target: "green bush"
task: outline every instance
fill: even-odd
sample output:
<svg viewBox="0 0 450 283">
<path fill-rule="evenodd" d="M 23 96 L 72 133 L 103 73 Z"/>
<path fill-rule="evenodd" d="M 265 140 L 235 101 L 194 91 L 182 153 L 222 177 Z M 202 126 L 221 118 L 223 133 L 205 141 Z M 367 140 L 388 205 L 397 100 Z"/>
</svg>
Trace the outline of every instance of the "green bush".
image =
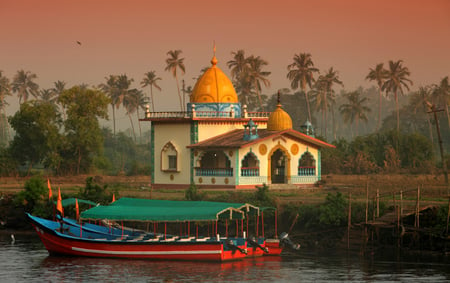
<svg viewBox="0 0 450 283">
<path fill-rule="evenodd" d="M 204 200 L 206 195 L 204 194 L 206 193 L 198 191 L 197 187 L 193 182 L 185 192 L 185 199 L 191 201 L 197 201 Z"/>
</svg>

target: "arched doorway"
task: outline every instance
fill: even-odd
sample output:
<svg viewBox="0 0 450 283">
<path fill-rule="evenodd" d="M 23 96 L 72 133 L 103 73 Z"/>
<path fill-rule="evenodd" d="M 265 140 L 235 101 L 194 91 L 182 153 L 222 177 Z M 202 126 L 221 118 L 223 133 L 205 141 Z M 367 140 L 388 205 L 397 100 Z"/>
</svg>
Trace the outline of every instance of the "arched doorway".
<svg viewBox="0 0 450 283">
<path fill-rule="evenodd" d="M 279 148 L 273 152 L 273 153 L 270 158 L 270 163 L 271 167 L 270 171 L 271 175 L 271 183 L 274 184 L 282 184 L 287 183 L 287 179 L 288 167 L 287 169 L 288 158 L 284 152 L 284 151 Z"/>
</svg>

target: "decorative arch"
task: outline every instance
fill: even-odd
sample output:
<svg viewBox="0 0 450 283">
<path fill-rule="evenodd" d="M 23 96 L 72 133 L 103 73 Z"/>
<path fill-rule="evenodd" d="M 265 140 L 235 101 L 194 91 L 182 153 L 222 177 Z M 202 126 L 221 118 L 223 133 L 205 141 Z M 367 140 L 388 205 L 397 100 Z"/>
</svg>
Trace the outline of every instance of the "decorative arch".
<svg viewBox="0 0 450 283">
<path fill-rule="evenodd" d="M 275 182 L 277 170 L 284 170 L 283 174 L 284 178 L 280 183 L 289 183 L 290 179 L 290 166 L 291 156 L 289 152 L 285 147 L 280 144 L 275 145 L 268 154 L 268 179 L 273 183 Z M 283 157 L 284 160 L 275 160 L 275 157 Z M 279 161 L 281 161 L 282 164 L 279 164 Z M 280 155 L 282 156 L 277 156 Z"/>
<path fill-rule="evenodd" d="M 301 157 L 298 162 L 298 176 L 315 176 L 316 174 L 316 161 L 313 156 L 309 151 L 305 151 Z"/>
<path fill-rule="evenodd" d="M 259 169 L 260 163 L 257 157 L 254 153 L 250 151 L 244 157 L 241 161 L 241 176 L 245 177 L 256 176 L 260 176 L 260 171 Z"/>
<path fill-rule="evenodd" d="M 179 156 L 178 151 L 173 143 L 169 141 L 163 147 L 161 151 L 161 170 L 163 171 L 178 172 L 179 166 L 178 167 Z"/>
</svg>

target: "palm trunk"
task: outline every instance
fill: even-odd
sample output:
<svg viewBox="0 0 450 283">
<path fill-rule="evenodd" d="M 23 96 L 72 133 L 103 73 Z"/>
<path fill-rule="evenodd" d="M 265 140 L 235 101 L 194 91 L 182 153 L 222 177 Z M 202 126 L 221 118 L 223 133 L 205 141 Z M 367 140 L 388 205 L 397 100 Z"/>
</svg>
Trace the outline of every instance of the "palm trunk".
<svg viewBox="0 0 450 283">
<path fill-rule="evenodd" d="M 131 117 L 130 113 L 128 113 L 128 117 L 129 117 L 132 128 L 134 139 L 136 143 L 136 137 L 134 125 Z"/>
<path fill-rule="evenodd" d="M 139 106 L 136 110 L 137 119 L 139 128 L 140 136 L 141 141 L 142 139 L 141 123 L 140 123 L 141 121 L 139 119 Z"/>
<path fill-rule="evenodd" d="M 113 132 L 115 138 L 116 135 L 116 131 L 115 116 L 115 108 L 114 104 L 110 104 L 112 105 L 113 117 Z"/>
<path fill-rule="evenodd" d="M 313 123 L 312 122 L 310 107 L 309 98 L 307 93 L 305 89 L 303 89 L 304 95 L 305 93 L 305 98 L 307 106 L 308 116 L 309 122 Z"/>
<path fill-rule="evenodd" d="M 396 106 L 397 118 L 397 130 L 398 134 L 400 132 L 399 119 L 399 110 L 398 97 L 397 92 L 394 93 L 395 97 Z"/>
<path fill-rule="evenodd" d="M 183 108 L 182 97 L 181 99 L 180 89 L 178 81 L 177 75 L 175 75 L 177 86 L 178 93 L 180 106 L 180 110 L 183 111 L 184 111 Z"/>
<path fill-rule="evenodd" d="M 381 112 L 382 106 L 381 108 L 382 102 L 382 90 L 380 85 L 379 87 L 379 111 L 377 127 L 377 132 L 380 128 L 381 124 Z"/>
<path fill-rule="evenodd" d="M 152 88 L 152 85 L 150 85 L 151 93 L 150 92 L 151 98 L 152 111 L 155 112 L 154 104 L 154 100 Z"/>
</svg>

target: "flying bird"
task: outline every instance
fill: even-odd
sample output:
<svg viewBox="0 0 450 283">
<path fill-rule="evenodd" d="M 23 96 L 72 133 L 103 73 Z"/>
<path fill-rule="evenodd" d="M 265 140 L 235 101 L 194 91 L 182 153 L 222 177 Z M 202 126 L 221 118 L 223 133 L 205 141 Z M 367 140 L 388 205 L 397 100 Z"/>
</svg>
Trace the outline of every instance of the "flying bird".
<svg viewBox="0 0 450 283">
<path fill-rule="evenodd" d="M 76 41 L 76 42 L 78 45 L 82 45 L 80 41 Z"/>
</svg>

